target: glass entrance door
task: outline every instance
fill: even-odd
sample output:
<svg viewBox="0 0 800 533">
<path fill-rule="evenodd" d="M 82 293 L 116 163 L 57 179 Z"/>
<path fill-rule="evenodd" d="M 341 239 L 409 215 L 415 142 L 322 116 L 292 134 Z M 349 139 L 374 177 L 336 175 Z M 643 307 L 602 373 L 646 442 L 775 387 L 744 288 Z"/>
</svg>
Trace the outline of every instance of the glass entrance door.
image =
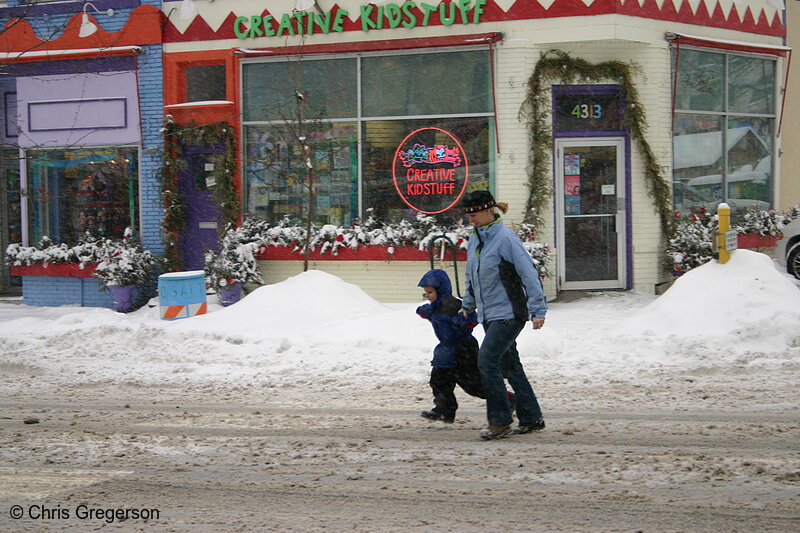
<svg viewBox="0 0 800 533">
<path fill-rule="evenodd" d="M 563 290 L 612 289 L 626 288 L 625 183 L 625 146 L 623 138 L 582 139 L 556 140 L 557 162 L 557 189 L 558 235 L 557 239 L 559 288 Z"/>
</svg>

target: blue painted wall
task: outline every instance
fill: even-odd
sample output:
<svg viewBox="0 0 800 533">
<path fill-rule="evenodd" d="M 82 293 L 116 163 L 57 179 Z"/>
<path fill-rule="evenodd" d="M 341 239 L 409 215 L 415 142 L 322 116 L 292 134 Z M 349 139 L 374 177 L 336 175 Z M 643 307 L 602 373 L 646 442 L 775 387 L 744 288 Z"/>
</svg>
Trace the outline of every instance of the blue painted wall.
<svg viewBox="0 0 800 533">
<path fill-rule="evenodd" d="M 141 119 L 141 137 L 139 167 L 140 205 L 140 237 L 145 247 L 156 254 L 163 254 L 161 222 L 163 215 L 163 205 L 161 197 L 161 173 L 163 142 L 161 133 L 163 114 L 163 45 L 142 45 L 143 52 L 135 57 Z M 109 291 L 101 291 L 99 281 L 94 278 L 79 278 L 26 276 L 23 280 L 23 297 L 26 304 L 38 306 L 78 305 L 113 308 L 113 299 Z M 61 34 L 68 20 L 83 10 L 84 2 L 68 2 L 53 4 L 29 5 L 20 0 L 10 0 L 6 9 L 0 9 L 0 23 L 12 16 L 23 15 L 41 39 L 52 39 Z M 107 32 L 117 32 L 125 26 L 133 9 L 141 5 L 151 5 L 161 8 L 161 1 L 145 0 L 93 0 L 92 4 L 102 12 L 87 8 L 98 25 Z M 104 12 L 111 7 L 115 15 L 109 16 Z"/>
<path fill-rule="evenodd" d="M 93 277 L 82 278 L 78 277 L 24 276 L 23 281 L 23 300 L 26 305 L 37 306 L 55 306 L 74 305 L 88 307 L 98 307 L 113 308 L 113 298 L 109 290 L 101 291 L 102 286 L 99 280 Z"/>
</svg>

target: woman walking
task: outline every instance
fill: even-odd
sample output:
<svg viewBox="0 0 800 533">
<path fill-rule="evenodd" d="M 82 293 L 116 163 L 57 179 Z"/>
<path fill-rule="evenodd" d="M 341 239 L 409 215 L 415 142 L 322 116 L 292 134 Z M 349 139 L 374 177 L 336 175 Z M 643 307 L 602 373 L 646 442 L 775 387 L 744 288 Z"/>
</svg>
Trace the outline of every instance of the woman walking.
<svg viewBox="0 0 800 533">
<path fill-rule="evenodd" d="M 466 294 L 463 299 L 462 312 L 469 313 L 477 308 L 478 318 L 486 333 L 479 349 L 478 364 L 486 395 L 488 428 L 481 431 L 481 439 L 490 440 L 505 437 L 511 433 L 520 434 L 543 429 L 545 425 L 538 401 L 521 364 L 516 345 L 516 338 L 530 319 L 534 330 L 544 326 L 547 307 L 539 274 L 518 236 L 503 224 L 503 220 L 495 209 L 507 212 L 507 204 L 498 204 L 487 189 L 468 193 L 461 204 L 475 230 L 469 238 L 466 282 Z M 503 378 L 508 380 L 515 394 L 519 425 L 511 430 L 512 414 Z"/>
</svg>

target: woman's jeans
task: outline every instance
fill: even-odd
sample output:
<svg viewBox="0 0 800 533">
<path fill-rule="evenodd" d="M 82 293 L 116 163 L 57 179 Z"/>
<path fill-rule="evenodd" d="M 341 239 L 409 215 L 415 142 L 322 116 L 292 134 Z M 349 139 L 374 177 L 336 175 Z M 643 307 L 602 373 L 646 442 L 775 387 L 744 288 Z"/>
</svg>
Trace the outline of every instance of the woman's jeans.
<svg viewBox="0 0 800 533">
<path fill-rule="evenodd" d="M 483 322 L 485 336 L 479 350 L 478 364 L 486 395 L 488 424 L 499 426 L 511 424 L 513 420 L 503 378 L 507 379 L 514 391 L 516 399 L 516 410 L 520 425 L 530 425 L 535 423 L 542 415 L 537 399 L 522 367 L 516 345 L 516 339 L 527 322 L 517 319 Z"/>
</svg>

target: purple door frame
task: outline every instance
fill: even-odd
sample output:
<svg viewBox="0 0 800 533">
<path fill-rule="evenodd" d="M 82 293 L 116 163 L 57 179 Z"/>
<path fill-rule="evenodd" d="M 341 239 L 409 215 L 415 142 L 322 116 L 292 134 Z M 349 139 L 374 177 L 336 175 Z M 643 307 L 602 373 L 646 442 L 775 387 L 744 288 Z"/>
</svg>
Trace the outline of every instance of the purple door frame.
<svg viewBox="0 0 800 533">
<path fill-rule="evenodd" d="M 216 145 L 184 146 L 183 157 L 187 166 L 180 171 L 178 181 L 179 193 L 183 196 L 186 207 L 186 228 L 179 238 L 179 242 L 184 270 L 202 270 L 204 265 L 204 254 L 207 249 L 219 250 L 218 227 L 221 222 L 217 206 L 207 180 L 211 174 L 210 167 L 224 151 L 224 145 Z"/>
<path fill-rule="evenodd" d="M 625 203 L 626 215 L 625 219 L 626 233 L 626 289 L 631 290 L 633 286 L 632 227 L 631 202 L 631 141 L 629 132 L 625 129 L 615 130 L 559 130 L 555 119 L 556 115 L 556 100 L 559 95 L 586 94 L 617 94 L 621 92 L 621 86 L 616 84 L 600 84 L 596 85 L 552 85 L 552 106 L 551 110 L 553 138 L 609 137 L 623 137 L 625 149 Z M 554 174 L 556 166 L 556 152 L 553 148 L 552 153 Z M 621 98 L 620 103 L 622 113 L 627 105 L 625 99 Z M 556 208 L 554 203 L 553 208 L 555 214 Z"/>
</svg>

